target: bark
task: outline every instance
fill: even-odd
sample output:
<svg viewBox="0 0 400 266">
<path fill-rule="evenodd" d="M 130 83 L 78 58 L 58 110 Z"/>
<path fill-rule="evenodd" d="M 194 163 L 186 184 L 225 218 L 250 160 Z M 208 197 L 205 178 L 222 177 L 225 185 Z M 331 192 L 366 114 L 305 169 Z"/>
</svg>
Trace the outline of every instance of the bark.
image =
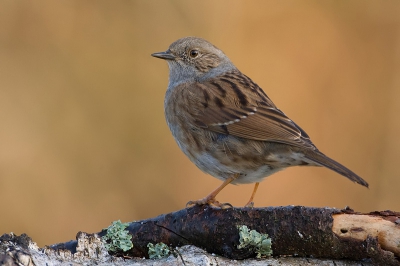
<svg viewBox="0 0 400 266">
<path fill-rule="evenodd" d="M 367 262 L 360 263 L 360 262 L 344 260 L 327 260 L 293 257 L 270 258 L 262 259 L 232 260 L 209 253 L 195 246 L 185 246 L 175 249 L 175 254 L 163 259 L 154 260 L 139 258 L 131 258 L 115 257 L 108 254 L 100 238 L 80 232 L 77 237 L 77 249 L 75 253 L 72 253 L 68 250 L 54 250 L 50 248 L 39 249 L 26 235 L 16 236 L 11 234 L 0 237 L 0 265 L 11 266 L 53 266 L 92 265 L 103 266 L 107 265 L 122 266 L 210 266 L 214 265 L 225 266 L 260 266 L 264 265 L 277 266 L 293 266 L 304 265 L 311 266 L 315 265 L 334 266 L 354 266 L 358 265 L 369 266 L 374 264 Z"/>
<path fill-rule="evenodd" d="M 101 238 L 105 231 L 92 234 L 79 232 L 76 240 L 44 247 L 40 249 L 27 235 L 16 236 L 12 234 L 6 234 L 0 237 L 0 265 L 75 265 L 76 263 L 88 265 L 224 265 L 375 265 L 399 265 L 400 221 L 400 213 L 388 211 L 364 214 L 356 213 L 350 209 L 341 210 L 329 208 L 311 208 L 299 206 L 261 208 L 236 208 L 220 209 L 207 206 L 197 206 L 163 215 L 150 219 L 131 223 L 127 229 L 132 236 L 133 248 L 127 252 L 109 255 Z M 254 250 L 238 249 L 239 241 L 238 226 L 244 225 L 261 233 L 267 233 L 272 240 L 273 257 L 256 260 Z M 143 259 L 148 256 L 147 243 L 166 243 L 171 248 L 172 256 L 159 260 Z"/>
<path fill-rule="evenodd" d="M 399 221 L 400 213 L 387 211 L 364 214 L 356 213 L 350 209 L 342 210 L 330 208 L 313 208 L 298 206 L 260 208 L 235 208 L 221 209 L 208 206 L 196 206 L 146 220 L 131 223 L 127 229 L 131 232 L 134 248 L 124 254 L 133 257 L 148 257 L 147 244 L 162 242 L 172 247 L 180 247 L 186 245 L 192 245 L 202 248 L 208 252 L 217 254 L 230 259 L 243 259 L 255 257 L 254 250 L 238 249 L 239 241 L 238 226 L 243 225 L 260 233 L 267 233 L 272 240 L 273 256 L 292 256 L 320 258 L 361 260 L 383 265 L 400 265 L 397 258 L 400 254 L 399 250 L 400 232 Z M 75 240 L 70 242 L 57 244 L 50 247 L 55 250 L 66 249 L 75 252 L 77 243 Z M 103 236 L 105 231 L 97 234 Z"/>
</svg>

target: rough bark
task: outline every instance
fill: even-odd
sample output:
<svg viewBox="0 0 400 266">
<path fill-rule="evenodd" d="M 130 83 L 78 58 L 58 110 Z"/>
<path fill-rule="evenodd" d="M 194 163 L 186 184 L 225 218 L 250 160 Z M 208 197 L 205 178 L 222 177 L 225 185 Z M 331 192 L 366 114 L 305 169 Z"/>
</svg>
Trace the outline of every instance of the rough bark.
<svg viewBox="0 0 400 266">
<path fill-rule="evenodd" d="M 384 265 L 400 265 L 396 257 L 400 253 L 394 254 L 394 249 L 383 249 L 381 244 L 385 239 L 379 234 L 379 230 L 374 234 L 364 234 L 364 238 L 351 236 L 342 232 L 355 232 L 367 231 L 366 227 L 370 225 L 369 217 L 373 216 L 378 217 L 393 224 L 393 236 L 399 235 L 400 226 L 396 223 L 399 219 L 399 213 L 391 212 L 376 212 L 368 214 L 356 213 L 350 209 L 342 210 L 330 208 L 313 208 L 298 206 L 260 208 L 235 208 L 221 209 L 208 206 L 196 206 L 146 220 L 131 223 L 128 229 L 133 237 L 134 248 L 125 254 L 134 257 L 148 257 L 147 244 L 162 242 L 173 247 L 179 247 L 185 245 L 192 245 L 202 248 L 208 252 L 217 254 L 230 259 L 244 259 L 254 257 L 254 251 L 243 249 L 238 249 L 239 241 L 238 226 L 244 225 L 261 233 L 267 233 L 272 240 L 273 256 L 293 256 L 338 259 L 367 260 Z M 340 223 L 336 225 L 341 234 L 335 234 L 332 230 L 335 217 L 340 217 L 340 215 L 355 215 L 366 217 L 366 224 L 360 223 L 351 225 L 347 224 L 346 229 L 341 231 Z M 54 249 L 67 249 L 74 251 L 75 241 L 50 246 Z M 393 241 L 397 247 L 400 239 L 396 237 Z M 97 235 L 105 235 L 104 230 Z"/>
<path fill-rule="evenodd" d="M 264 265 L 277 266 L 293 266 L 304 265 L 311 266 L 315 265 L 334 266 L 357 266 L 355 265 L 369 266 L 374 264 L 367 262 L 360 262 L 345 260 L 314 259 L 310 258 L 289 257 L 269 258 L 262 259 L 232 260 L 209 253 L 195 246 L 185 246 L 175 249 L 175 254 L 163 259 L 153 260 L 141 258 L 131 258 L 115 257 L 108 254 L 100 238 L 80 232 L 77 237 L 77 251 L 73 254 L 68 250 L 54 250 L 49 248 L 39 249 L 26 235 L 16 236 L 11 234 L 0 237 L 0 265 L 11 266 L 56 266 L 92 265 L 103 266 L 107 265 L 122 266 L 208 266 L 216 265 L 223 266 L 260 266 Z"/>
<path fill-rule="evenodd" d="M 399 265 L 400 219 L 399 213 L 387 211 L 364 214 L 356 213 L 350 209 L 342 210 L 327 208 L 311 208 L 299 206 L 261 208 L 236 208 L 220 209 L 207 206 L 197 206 L 163 215 L 150 219 L 131 223 L 127 229 L 132 236 L 133 248 L 129 252 L 109 255 L 100 238 L 106 231 L 93 234 L 78 233 L 77 240 L 53 245 L 40 249 L 26 236 L 4 235 L 0 237 L 0 265 L 68 265 L 76 263 L 104 265 L 110 263 L 117 265 L 255 265 L 259 262 L 276 265 Z M 273 257 L 260 260 L 251 259 L 256 256 L 252 250 L 238 249 L 239 237 L 237 226 L 246 225 L 246 226 L 261 233 L 267 233 L 272 240 Z M 138 259 L 148 256 L 147 244 L 163 242 L 175 250 L 174 255 L 158 261 Z M 345 259 L 353 261 L 343 261 Z"/>
</svg>

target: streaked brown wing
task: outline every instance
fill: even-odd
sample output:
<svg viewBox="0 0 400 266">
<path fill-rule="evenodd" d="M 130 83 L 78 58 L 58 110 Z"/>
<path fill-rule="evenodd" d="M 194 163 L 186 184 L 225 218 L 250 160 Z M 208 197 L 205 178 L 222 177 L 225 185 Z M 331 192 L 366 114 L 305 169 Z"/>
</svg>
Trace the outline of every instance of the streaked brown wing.
<svg viewBox="0 0 400 266">
<path fill-rule="evenodd" d="M 193 96 L 198 99 L 197 107 L 200 111 L 195 113 L 196 124 L 211 131 L 249 139 L 284 143 L 305 148 L 316 149 L 305 132 L 276 107 L 259 86 L 238 71 L 233 73 L 228 73 L 215 79 L 207 80 L 206 82 L 191 84 L 189 89 Z"/>
</svg>

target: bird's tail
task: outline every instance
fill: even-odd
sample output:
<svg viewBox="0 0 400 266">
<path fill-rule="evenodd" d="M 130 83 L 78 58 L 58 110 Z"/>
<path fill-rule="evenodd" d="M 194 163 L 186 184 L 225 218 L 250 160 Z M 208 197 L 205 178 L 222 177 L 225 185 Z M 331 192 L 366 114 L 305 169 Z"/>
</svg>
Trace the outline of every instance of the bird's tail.
<svg viewBox="0 0 400 266">
<path fill-rule="evenodd" d="M 328 168 L 346 177 L 352 181 L 357 183 L 363 186 L 368 187 L 368 183 L 359 176 L 344 166 L 332 159 L 328 157 L 322 153 L 318 151 L 313 151 L 315 152 L 310 152 L 304 155 L 308 158 L 308 159 L 320 165 Z"/>
</svg>

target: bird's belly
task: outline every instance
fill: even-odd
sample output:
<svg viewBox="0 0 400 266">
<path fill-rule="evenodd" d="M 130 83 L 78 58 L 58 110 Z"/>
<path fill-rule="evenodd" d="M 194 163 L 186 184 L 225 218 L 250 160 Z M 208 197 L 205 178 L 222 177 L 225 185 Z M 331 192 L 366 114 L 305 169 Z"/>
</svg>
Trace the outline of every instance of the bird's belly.
<svg viewBox="0 0 400 266">
<path fill-rule="evenodd" d="M 241 173 L 238 179 L 231 183 L 236 184 L 244 184 L 260 182 L 262 181 L 267 177 L 279 171 L 285 169 L 283 168 L 272 168 L 271 166 L 267 165 L 263 165 L 254 170 L 247 173 Z"/>
<path fill-rule="evenodd" d="M 300 160 L 294 157 L 295 153 L 286 145 L 270 142 L 250 140 L 229 135 L 225 135 L 207 131 L 200 128 L 194 131 L 184 131 L 181 123 L 171 121 L 167 119 L 168 124 L 175 139 L 179 147 L 192 162 L 202 171 L 224 181 L 235 174 L 239 174 L 238 178 L 231 183 L 234 184 L 242 184 L 260 182 L 268 176 L 290 166 L 298 165 Z"/>
<path fill-rule="evenodd" d="M 234 184 L 246 184 L 251 183 L 260 182 L 264 179 L 270 175 L 286 168 L 288 166 L 279 166 L 271 164 L 265 163 L 258 163 L 253 160 L 249 161 L 244 158 L 234 159 L 228 158 L 224 158 L 222 161 L 220 157 L 215 158 L 212 154 L 208 152 L 204 152 L 196 157 L 193 161 L 199 169 L 223 181 L 235 174 L 239 174 L 238 178 L 231 183 Z"/>
</svg>

